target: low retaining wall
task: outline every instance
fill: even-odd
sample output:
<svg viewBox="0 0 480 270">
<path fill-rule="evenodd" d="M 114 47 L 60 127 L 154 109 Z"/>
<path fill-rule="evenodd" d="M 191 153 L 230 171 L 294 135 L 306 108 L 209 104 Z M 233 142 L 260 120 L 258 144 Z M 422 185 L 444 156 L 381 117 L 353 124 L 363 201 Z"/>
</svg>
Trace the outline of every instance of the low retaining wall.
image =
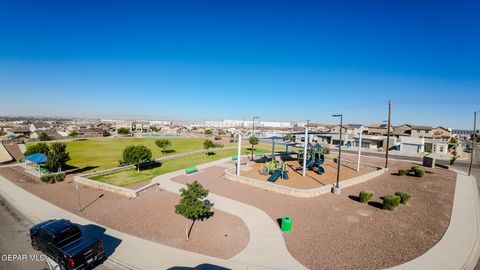
<svg viewBox="0 0 480 270">
<path fill-rule="evenodd" d="M 100 171 L 93 172 L 81 175 L 81 176 L 89 178 L 104 175 L 110 174 L 135 168 L 137 167 L 134 165 L 124 165 L 126 166 L 122 166 L 104 170 Z M 205 150 L 198 150 L 194 151 L 168 156 L 155 159 L 155 161 L 160 162 L 173 159 L 192 155 L 200 153 L 204 153 L 207 151 Z M 215 149 L 215 151 L 219 151 L 236 149 L 236 147 L 227 147 L 225 148 L 221 148 Z"/>
<path fill-rule="evenodd" d="M 74 182 L 86 186 L 93 188 L 107 191 L 115 193 L 130 198 L 135 198 L 139 196 L 143 193 L 153 188 L 156 188 L 160 185 L 157 183 L 151 183 L 147 185 L 135 190 L 127 188 L 116 186 L 111 184 L 105 183 L 98 181 L 92 180 L 82 176 L 74 176 Z"/>
<path fill-rule="evenodd" d="M 225 171 L 225 178 L 229 180 L 246 184 L 287 195 L 306 198 L 309 197 L 314 197 L 331 192 L 331 187 L 333 186 L 328 185 L 316 188 L 310 189 L 301 189 L 288 187 L 268 182 L 250 178 L 236 175 L 236 168 L 232 168 Z M 367 181 L 376 177 L 389 170 L 372 165 L 366 165 L 364 166 L 374 167 L 376 170 L 372 172 L 342 181 L 340 183 L 340 188 L 344 188 L 360 183 Z"/>
</svg>

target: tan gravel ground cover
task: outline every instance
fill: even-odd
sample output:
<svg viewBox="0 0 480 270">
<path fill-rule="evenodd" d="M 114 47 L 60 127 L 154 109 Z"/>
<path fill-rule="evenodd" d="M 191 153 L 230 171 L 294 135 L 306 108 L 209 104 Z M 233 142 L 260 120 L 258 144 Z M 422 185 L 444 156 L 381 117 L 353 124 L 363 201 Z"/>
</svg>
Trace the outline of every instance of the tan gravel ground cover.
<svg viewBox="0 0 480 270">
<path fill-rule="evenodd" d="M 390 161 L 390 171 L 374 179 L 342 190 L 342 195 L 328 194 L 313 198 L 300 198 L 271 192 L 244 184 L 227 180 L 223 177 L 225 168 L 212 167 L 197 175 L 196 179 L 214 193 L 258 207 L 267 213 L 274 220 L 285 215 L 291 216 L 293 220 L 293 232 L 284 235 L 288 249 L 293 256 L 310 269 L 376 269 L 394 266 L 406 262 L 423 254 L 440 240 L 448 227 L 452 208 L 456 174 L 445 169 L 437 168 L 424 168 L 427 172 L 424 178 L 392 175 L 400 168 L 410 168 L 412 163 L 397 161 Z M 381 210 L 381 197 L 401 190 L 411 192 L 412 196 L 411 200 L 393 211 Z M 373 201 L 369 204 L 363 204 L 357 201 L 356 197 L 360 191 L 365 189 L 375 191 Z M 385 160 L 365 157 L 362 161 L 383 166 Z M 173 179 L 184 184 L 189 178 L 180 176 Z"/>
<path fill-rule="evenodd" d="M 285 186 L 302 189 L 306 189 L 315 188 L 331 184 L 336 182 L 336 177 L 337 165 L 330 159 L 326 159 L 324 164 L 322 166 L 326 172 L 321 175 L 310 169 L 307 169 L 305 178 L 302 175 L 302 170 L 297 171 L 293 170 L 301 165 L 296 161 L 287 161 L 288 166 L 287 168 L 289 177 L 288 181 L 280 178 L 274 183 Z M 352 164 L 348 163 L 347 165 L 342 166 L 342 172 L 340 180 L 343 180 L 371 172 L 376 170 L 370 167 L 362 167 L 358 173 Z M 267 181 L 270 175 L 266 176 L 260 174 L 260 170 L 266 163 L 254 163 L 250 165 L 251 170 L 242 173 L 243 176 L 254 179 L 263 181 Z"/>
<path fill-rule="evenodd" d="M 133 235 L 170 246 L 222 258 L 230 258 L 246 247 L 249 237 L 249 232 L 244 222 L 240 218 L 215 209 L 213 217 L 203 221 L 197 221 L 194 225 L 190 240 L 186 242 L 185 235 L 186 219 L 174 213 L 174 205 L 178 203 L 180 196 L 156 189 L 144 193 L 139 197 L 131 199 L 108 192 L 82 187 L 80 191 L 82 212 L 79 212 L 77 193 L 71 180 L 71 176 L 61 183 L 51 184 L 46 184 L 22 174 L 22 168 L 7 168 L 0 168 L 0 174 L 24 189 L 64 209 L 105 226 Z"/>
</svg>

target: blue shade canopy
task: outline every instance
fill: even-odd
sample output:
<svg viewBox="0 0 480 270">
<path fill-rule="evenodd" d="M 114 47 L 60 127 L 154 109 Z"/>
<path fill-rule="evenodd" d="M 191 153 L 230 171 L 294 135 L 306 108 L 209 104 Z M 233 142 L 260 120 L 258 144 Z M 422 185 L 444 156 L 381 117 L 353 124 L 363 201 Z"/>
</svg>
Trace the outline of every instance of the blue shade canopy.
<svg viewBox="0 0 480 270">
<path fill-rule="evenodd" d="M 26 157 L 25 156 L 25 160 L 27 160 L 34 163 L 45 163 L 47 160 L 47 156 L 45 154 L 41 153 L 38 153 L 30 155 Z"/>
<path fill-rule="evenodd" d="M 296 145 L 296 143 L 288 142 L 281 142 L 276 144 L 279 144 L 277 145 L 291 146 Z"/>
<path fill-rule="evenodd" d="M 271 136 L 273 137 L 268 137 L 263 139 L 267 139 L 278 140 L 283 139 L 283 137 L 277 136 Z"/>
</svg>

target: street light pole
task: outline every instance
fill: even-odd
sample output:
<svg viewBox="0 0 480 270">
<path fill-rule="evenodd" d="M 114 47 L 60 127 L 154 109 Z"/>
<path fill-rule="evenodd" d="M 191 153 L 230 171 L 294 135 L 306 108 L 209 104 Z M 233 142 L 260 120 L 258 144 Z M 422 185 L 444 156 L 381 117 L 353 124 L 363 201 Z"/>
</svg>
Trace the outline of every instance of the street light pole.
<svg viewBox="0 0 480 270">
<path fill-rule="evenodd" d="M 385 159 L 386 159 L 385 164 L 385 168 L 388 168 L 388 164 L 389 146 L 390 133 L 391 119 L 391 101 L 389 101 L 388 104 L 388 111 L 387 136 L 386 148 Z"/>
<path fill-rule="evenodd" d="M 474 122 L 472 138 L 472 148 L 470 161 L 469 166 L 468 176 L 472 175 L 471 174 L 472 167 L 474 155 L 475 148 L 476 134 L 476 113 L 478 112 L 474 112 Z"/>
<path fill-rule="evenodd" d="M 336 115 L 331 115 L 334 117 L 340 117 L 340 129 L 339 148 L 339 153 L 337 161 L 337 172 L 336 185 L 334 189 L 333 187 L 333 192 L 336 194 L 340 194 L 339 180 L 341 163 L 341 153 L 342 147 L 341 149 L 342 143 L 342 139 L 343 121 L 343 116 L 342 114 L 338 114 Z"/>
<path fill-rule="evenodd" d="M 303 162 L 303 169 L 302 176 L 305 176 L 306 174 L 306 162 L 308 147 L 307 139 L 308 135 L 308 129 L 306 126 L 305 130 L 304 145 Z"/>
<path fill-rule="evenodd" d="M 308 144 L 309 142 L 309 134 L 307 131 L 307 137 L 306 138 Z M 307 120 L 307 124 L 306 128 L 308 129 L 309 128 L 309 124 L 310 120 Z"/>
<path fill-rule="evenodd" d="M 357 171 L 360 171 L 361 154 L 362 137 L 363 132 L 364 128 L 362 125 L 359 129 L 359 141 L 357 147 L 358 145 L 358 149 L 357 164 Z"/>
</svg>

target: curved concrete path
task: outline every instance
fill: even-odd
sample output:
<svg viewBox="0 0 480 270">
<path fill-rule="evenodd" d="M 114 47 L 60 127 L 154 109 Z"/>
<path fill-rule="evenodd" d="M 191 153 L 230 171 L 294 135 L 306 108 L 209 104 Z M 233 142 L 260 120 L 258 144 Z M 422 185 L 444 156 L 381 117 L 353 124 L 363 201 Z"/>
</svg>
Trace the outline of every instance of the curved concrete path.
<svg viewBox="0 0 480 270">
<path fill-rule="evenodd" d="M 288 251 L 285 244 L 284 239 L 277 223 L 270 218 L 266 213 L 257 208 L 216 194 L 210 193 L 207 198 L 214 204 L 214 208 L 236 216 L 242 219 L 247 226 L 250 234 L 250 239 L 246 248 L 229 260 L 235 262 L 276 269 L 306 269 L 303 265 L 296 260 Z M 152 182 L 159 183 L 160 187 L 168 191 L 179 194 L 179 190 L 185 186 L 185 185 L 172 181 L 173 177 L 183 175 L 183 171 L 177 171 L 155 177 Z M 199 166 L 196 167 L 200 170 L 208 167 L 215 166 L 231 167 L 233 165 L 225 163 L 230 159 L 224 159 Z"/>
</svg>

